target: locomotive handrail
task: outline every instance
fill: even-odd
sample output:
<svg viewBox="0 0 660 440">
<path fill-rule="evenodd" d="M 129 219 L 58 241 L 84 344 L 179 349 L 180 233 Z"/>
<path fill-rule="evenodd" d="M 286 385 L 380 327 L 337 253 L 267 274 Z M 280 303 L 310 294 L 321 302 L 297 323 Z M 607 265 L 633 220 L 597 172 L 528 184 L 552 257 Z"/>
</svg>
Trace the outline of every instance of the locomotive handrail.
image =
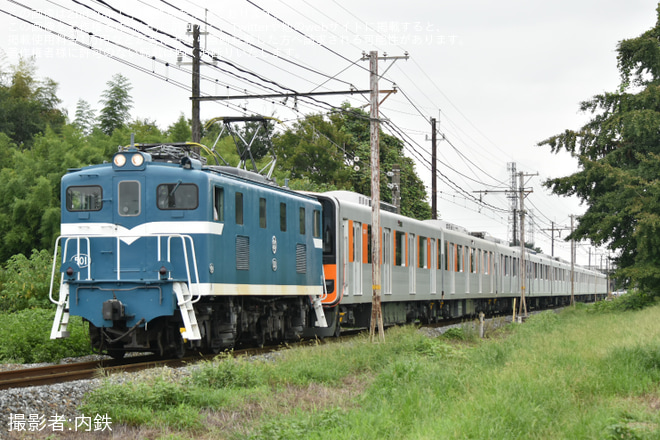
<svg viewBox="0 0 660 440">
<path fill-rule="evenodd" d="M 196 254 L 194 246 L 194 242 L 191 236 L 186 234 L 157 234 L 158 238 L 158 256 L 160 259 L 160 237 L 168 236 L 167 255 L 167 261 L 171 262 L 171 245 L 170 245 L 172 238 L 181 238 L 182 244 L 189 290 L 192 294 L 192 281 L 190 275 L 190 267 L 188 258 L 188 254 L 186 246 L 186 239 L 190 240 L 191 252 L 193 258 L 193 262 L 197 291 L 197 300 L 191 300 L 191 304 L 198 302 L 201 298 L 201 294 L 199 290 L 199 273 L 196 258 Z"/>
<path fill-rule="evenodd" d="M 49 290 L 49 300 L 54 304 L 59 304 L 59 301 L 55 301 L 52 295 L 53 291 L 54 279 L 56 266 L 58 261 L 57 256 L 57 252 L 62 238 L 67 238 L 62 254 L 62 259 L 61 264 L 63 264 L 65 260 L 68 251 L 69 239 L 75 238 L 77 243 L 76 255 L 78 258 L 76 262 L 80 268 L 80 240 L 83 239 L 87 242 L 87 250 L 88 254 L 91 254 L 90 249 L 91 244 L 89 238 L 90 237 L 74 235 L 75 236 L 58 236 L 54 248 L 53 264 L 51 274 L 51 280 Z M 91 255 L 87 255 L 88 260 L 86 265 L 87 267 L 87 279 L 91 279 Z M 65 276 L 62 273 L 60 283 L 61 284 Z"/>
<path fill-rule="evenodd" d="M 192 286 L 196 285 L 196 299 L 190 301 L 192 305 L 201 299 L 201 293 L 198 286 L 200 282 L 194 241 L 190 235 L 182 234 L 151 234 L 141 236 L 141 238 L 153 237 L 157 239 L 157 259 L 162 260 L 161 237 L 167 237 L 167 261 L 171 263 L 171 242 L 173 238 L 177 238 L 181 239 L 184 257 L 187 283 L 190 293 L 194 292 Z M 60 246 L 63 246 L 61 260 L 60 264 L 64 263 L 69 250 L 69 240 L 76 239 L 76 261 L 80 268 L 81 249 L 80 248 L 80 241 L 84 239 L 87 243 L 87 280 L 91 280 L 91 247 L 90 236 L 80 235 L 63 235 L 57 237 L 55 245 L 49 292 L 49 300 L 54 304 L 60 304 L 53 297 L 53 292 L 55 273 L 58 262 L 57 254 Z M 125 236 L 116 236 L 117 244 L 116 250 L 117 280 L 121 280 L 121 238 Z M 190 261 L 188 255 L 188 246 L 190 246 L 194 276 L 194 283 L 191 275 Z M 64 282 L 64 274 L 61 275 L 60 283 Z M 92 237 L 103 237 L 101 236 L 91 236 Z M 186 244 L 189 240 L 190 244 Z"/>
</svg>

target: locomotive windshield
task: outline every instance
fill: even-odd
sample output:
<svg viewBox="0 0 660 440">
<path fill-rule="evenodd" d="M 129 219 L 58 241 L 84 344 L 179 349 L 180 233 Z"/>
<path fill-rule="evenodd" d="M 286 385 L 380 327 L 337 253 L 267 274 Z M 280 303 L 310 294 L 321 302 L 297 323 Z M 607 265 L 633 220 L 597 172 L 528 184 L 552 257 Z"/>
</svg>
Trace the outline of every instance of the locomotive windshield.
<svg viewBox="0 0 660 440">
<path fill-rule="evenodd" d="M 68 211 L 97 211 L 102 209 L 102 187 L 94 185 L 96 186 L 72 186 L 67 188 L 66 193 L 66 206 Z"/>
<path fill-rule="evenodd" d="M 121 181 L 119 184 L 119 202 L 118 204 L 119 214 L 123 216 L 138 216 L 140 213 L 140 182 L 136 181 Z"/>
<path fill-rule="evenodd" d="M 158 208 L 162 210 L 192 210 L 197 208 L 198 204 L 198 187 L 194 184 L 187 184 L 179 182 L 175 183 L 160 184 L 157 189 L 157 200 Z"/>
<path fill-rule="evenodd" d="M 335 211 L 334 204 L 329 200 L 318 198 L 322 205 L 322 224 L 323 232 L 322 236 L 323 248 L 323 257 L 324 263 L 334 263 L 336 251 L 335 248 Z"/>
</svg>

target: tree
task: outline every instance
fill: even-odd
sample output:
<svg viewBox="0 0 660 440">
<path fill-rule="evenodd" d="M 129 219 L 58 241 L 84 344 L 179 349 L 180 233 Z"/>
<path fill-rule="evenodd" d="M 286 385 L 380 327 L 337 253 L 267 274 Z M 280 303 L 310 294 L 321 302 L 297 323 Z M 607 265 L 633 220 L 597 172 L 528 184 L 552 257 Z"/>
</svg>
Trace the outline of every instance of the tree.
<svg viewBox="0 0 660 440">
<path fill-rule="evenodd" d="M 31 146 L 34 138 L 38 133 L 43 133 L 48 125 L 57 131 L 64 125 L 66 117 L 63 111 L 57 108 L 61 101 L 56 97 L 57 83 L 48 78 L 41 80 L 37 79 L 34 58 L 25 59 L 21 58 L 16 66 L 11 66 L 11 73 L 2 75 L 2 83 L 0 83 L 0 132 L 7 134 L 17 145 L 23 148 Z"/>
<path fill-rule="evenodd" d="M 114 130 L 123 126 L 127 123 L 130 117 L 130 110 L 132 107 L 132 99 L 129 93 L 132 88 L 128 79 L 120 74 L 115 74 L 107 84 L 108 88 L 103 93 L 100 102 L 103 106 L 100 113 L 99 120 L 101 129 L 108 135 L 111 135 Z"/>
<path fill-rule="evenodd" d="M 186 119 L 182 112 L 179 119 L 172 125 L 168 128 L 167 133 L 171 142 L 185 142 L 190 141 L 192 137 L 192 133 L 190 123 Z"/>
<path fill-rule="evenodd" d="M 587 207 L 585 214 L 579 218 L 577 228 L 567 239 L 588 239 L 597 245 L 605 245 L 614 252 L 618 275 L 648 291 L 660 292 L 660 176 L 660 65 L 660 4 L 657 9 L 658 20 L 655 26 L 638 37 L 620 41 L 617 48 L 621 84 L 617 91 L 597 95 L 580 104 L 581 110 L 593 114 L 592 119 L 578 131 L 568 130 L 538 143 L 550 147 L 554 153 L 565 149 L 578 159 L 579 171 L 571 175 L 548 180 L 545 184 L 556 194 L 577 196 Z"/>
<path fill-rule="evenodd" d="M 77 127 L 83 134 L 87 135 L 91 134 L 93 128 L 96 122 L 95 117 L 95 113 L 88 102 L 82 99 L 79 99 L 76 107 L 75 118 L 72 124 Z"/>
<path fill-rule="evenodd" d="M 325 117 L 321 115 L 310 115 L 296 124 L 293 129 L 274 137 L 274 144 L 280 170 L 285 170 L 293 179 L 308 178 L 313 185 L 320 189 L 325 187 L 351 190 L 369 196 L 371 192 L 370 161 L 370 139 L 369 116 L 363 110 L 352 108 L 346 103 L 342 110 Z M 423 183 L 416 174 L 413 160 L 403 155 L 403 142 L 399 139 L 381 132 L 380 139 L 381 188 L 386 188 L 389 182 L 386 173 L 397 163 L 401 168 L 401 182 L 402 214 L 421 219 L 429 219 L 431 215 Z M 381 201 L 392 202 L 390 191 L 381 191 Z"/>
</svg>

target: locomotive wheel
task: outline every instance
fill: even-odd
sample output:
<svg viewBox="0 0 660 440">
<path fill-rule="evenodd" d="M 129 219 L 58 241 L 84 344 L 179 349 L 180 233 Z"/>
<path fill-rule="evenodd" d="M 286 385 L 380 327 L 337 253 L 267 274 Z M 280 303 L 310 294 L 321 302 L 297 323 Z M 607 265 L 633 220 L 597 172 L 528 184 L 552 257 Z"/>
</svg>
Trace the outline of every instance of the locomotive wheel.
<svg viewBox="0 0 660 440">
<path fill-rule="evenodd" d="M 180 332 L 178 328 L 172 331 L 172 354 L 175 358 L 180 359 L 184 357 L 186 352 L 186 348 L 182 337 Z"/>
</svg>

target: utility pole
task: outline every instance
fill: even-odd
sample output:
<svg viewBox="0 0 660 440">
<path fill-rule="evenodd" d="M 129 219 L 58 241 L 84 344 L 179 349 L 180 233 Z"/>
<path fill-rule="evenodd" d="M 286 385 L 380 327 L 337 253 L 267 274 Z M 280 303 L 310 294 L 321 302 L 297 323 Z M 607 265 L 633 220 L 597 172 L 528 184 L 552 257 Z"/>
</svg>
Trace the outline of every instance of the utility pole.
<svg viewBox="0 0 660 440">
<path fill-rule="evenodd" d="M 437 219 L 437 192 L 436 175 L 437 171 L 436 167 L 437 153 L 437 147 L 436 124 L 436 119 L 431 117 L 432 139 L 432 162 L 431 166 L 432 182 L 432 219 Z"/>
<path fill-rule="evenodd" d="M 516 162 L 508 162 L 507 165 L 507 169 L 510 173 L 510 192 L 508 196 L 511 200 L 511 215 L 510 219 L 512 224 L 512 245 L 515 246 L 518 237 L 517 222 L 518 210 L 517 179 Z"/>
<path fill-rule="evenodd" d="M 575 244 L 574 239 L 571 239 L 571 305 L 575 307 L 574 294 L 574 275 L 575 255 Z M 576 217 L 572 214 L 570 215 L 571 223 L 571 235 L 574 230 L 574 217 Z"/>
<path fill-rule="evenodd" d="M 526 196 L 534 190 L 525 190 L 524 185 L 524 178 L 527 176 L 537 176 L 539 173 L 531 174 L 526 174 L 520 171 L 519 176 L 519 190 L 520 220 L 519 224 L 520 230 L 520 247 L 521 251 L 520 264 L 520 274 L 521 296 L 521 300 L 519 306 L 519 315 L 522 316 L 523 310 L 525 318 L 527 315 L 527 311 L 525 294 L 526 286 L 526 250 L 524 234 L 525 228 L 525 216 L 524 201 Z"/>
<path fill-rule="evenodd" d="M 524 201 L 526 196 L 533 192 L 533 188 L 525 189 L 524 184 L 524 177 L 538 176 L 538 173 L 528 174 L 521 172 L 518 173 L 519 183 L 519 187 L 516 191 L 515 184 L 515 176 L 512 177 L 512 190 L 499 190 L 473 191 L 480 193 L 486 193 L 491 192 L 495 193 L 500 192 L 508 193 L 511 198 L 517 201 L 513 206 L 519 205 L 520 209 L 518 209 L 520 230 L 520 256 L 519 279 L 521 294 L 521 298 L 518 315 L 523 317 L 523 310 L 525 318 L 527 315 L 527 311 L 525 295 L 526 285 L 525 286 L 526 276 L 526 264 L 525 259 L 526 253 L 525 238 L 524 234 L 525 216 L 526 212 L 524 208 Z M 508 163 L 508 170 L 515 169 L 515 163 Z M 515 246 L 516 238 L 514 235 L 513 247 Z M 515 209 L 514 211 L 514 221 L 515 219 Z M 514 315 L 515 313 L 515 303 L 514 305 Z"/>
<path fill-rule="evenodd" d="M 369 60 L 370 72 L 370 98 L 371 106 L 370 110 L 371 180 L 371 193 L 372 215 L 371 233 L 372 255 L 372 310 L 370 326 L 370 336 L 372 343 L 375 338 L 375 327 L 377 321 L 380 340 L 384 342 L 384 330 L 381 299 L 381 278 L 380 267 L 381 263 L 380 226 L 380 172 L 379 149 L 379 102 L 378 97 L 379 93 L 378 84 L 379 77 L 378 70 L 378 60 L 394 60 L 408 57 L 407 53 L 402 57 L 391 57 L 385 56 L 378 58 L 378 51 L 370 51 L 368 56 L 364 53 L 362 60 Z"/>
<path fill-rule="evenodd" d="M 200 32 L 199 25 L 195 24 L 192 26 L 193 44 L 192 79 L 192 142 L 197 143 L 201 142 L 200 100 L 196 99 L 200 97 L 200 60 L 201 56 L 200 45 Z"/>
</svg>

